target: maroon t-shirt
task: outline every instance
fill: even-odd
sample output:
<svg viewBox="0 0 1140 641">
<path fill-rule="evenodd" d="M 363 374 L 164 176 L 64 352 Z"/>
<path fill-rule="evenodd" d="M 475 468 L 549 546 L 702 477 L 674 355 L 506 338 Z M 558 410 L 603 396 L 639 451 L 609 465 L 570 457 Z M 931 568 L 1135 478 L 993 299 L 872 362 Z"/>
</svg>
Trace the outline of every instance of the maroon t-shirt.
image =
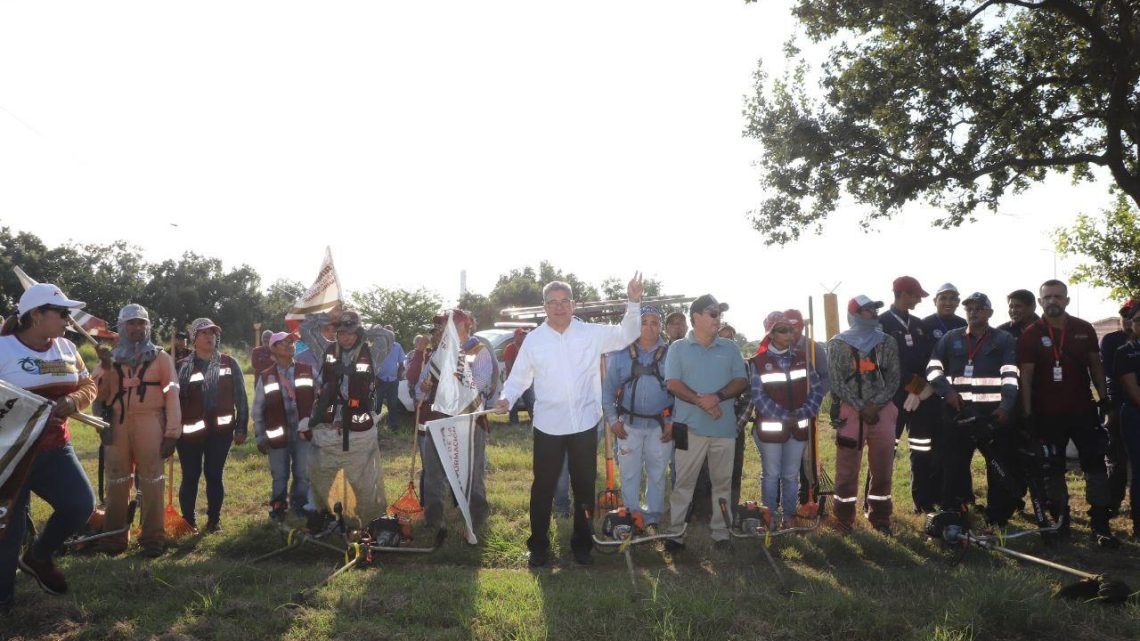
<svg viewBox="0 0 1140 641">
<path fill-rule="evenodd" d="M 1044 415 L 1055 415 L 1089 410 L 1095 408 L 1090 386 L 1089 364 L 1092 358 L 1099 358 L 1099 347 L 1094 329 L 1087 321 L 1067 315 L 1063 331 L 1046 326 L 1044 318 L 1027 327 L 1018 340 L 1018 360 L 1020 364 L 1031 363 L 1035 365 L 1032 394 L 1033 412 Z M 1054 381 L 1054 368 L 1059 361 L 1062 372 L 1061 381 Z"/>
</svg>

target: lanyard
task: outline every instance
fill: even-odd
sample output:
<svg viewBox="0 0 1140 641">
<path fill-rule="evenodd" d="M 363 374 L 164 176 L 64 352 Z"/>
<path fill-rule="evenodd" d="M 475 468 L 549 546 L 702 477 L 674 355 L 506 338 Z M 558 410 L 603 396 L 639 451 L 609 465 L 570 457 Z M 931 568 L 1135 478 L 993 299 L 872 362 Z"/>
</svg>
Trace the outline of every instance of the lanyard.
<svg viewBox="0 0 1140 641">
<path fill-rule="evenodd" d="M 898 320 L 898 322 L 904 326 L 906 335 L 911 335 L 910 328 L 910 317 L 908 316 L 906 320 L 905 320 L 897 314 L 896 314 L 893 309 L 890 312 L 892 316 Z"/>
<path fill-rule="evenodd" d="M 1041 321 L 1049 333 L 1052 344 L 1052 349 L 1055 359 L 1056 366 L 1060 366 L 1062 356 L 1066 333 L 1064 328 L 1061 329 L 1061 336 L 1059 346 L 1054 334 L 1052 326 L 1051 327 L 1044 318 Z"/>
<path fill-rule="evenodd" d="M 990 331 L 986 331 L 981 337 L 973 349 L 970 348 L 970 340 L 971 336 L 967 332 L 966 340 L 968 364 L 972 364 L 975 356 L 977 355 L 985 341 L 987 340 L 990 335 Z"/>
</svg>

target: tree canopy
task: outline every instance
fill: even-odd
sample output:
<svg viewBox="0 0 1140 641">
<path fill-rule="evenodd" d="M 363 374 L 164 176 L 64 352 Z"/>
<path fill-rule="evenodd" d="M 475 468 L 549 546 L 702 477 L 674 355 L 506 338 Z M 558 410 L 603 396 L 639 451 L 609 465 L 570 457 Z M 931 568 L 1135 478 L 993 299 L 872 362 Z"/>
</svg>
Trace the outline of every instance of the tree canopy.
<svg viewBox="0 0 1140 641">
<path fill-rule="evenodd" d="M 797 0 L 792 11 L 810 40 L 830 50 L 820 71 L 820 93 L 806 90 L 811 70 L 791 43 L 786 49 L 793 69 L 771 84 L 764 69 L 757 72 L 756 93 L 747 103 L 745 135 L 762 141 L 762 182 L 770 194 L 749 217 L 770 245 L 797 240 L 804 230 L 818 232 L 844 196 L 865 207 L 864 228 L 891 217 L 907 202 L 923 201 L 946 211 L 934 224 L 950 228 L 972 219 L 980 207 L 995 210 L 1004 195 L 1020 192 L 1052 172 L 1070 173 L 1074 180 L 1089 179 L 1091 166 L 1107 167 L 1117 187 L 1135 202 L 1140 202 L 1140 111 L 1137 92 L 1140 58 L 1140 9 L 1133 0 Z"/>
<path fill-rule="evenodd" d="M 1081 213 L 1072 226 L 1058 230 L 1055 236 L 1058 251 L 1066 255 L 1086 257 L 1087 261 L 1078 265 L 1072 274 L 1072 280 L 1111 290 L 1110 296 L 1117 300 L 1127 299 L 1140 293 L 1140 214 L 1122 194 L 1117 199 L 1115 206 L 1104 211 L 1101 219 Z"/>
</svg>

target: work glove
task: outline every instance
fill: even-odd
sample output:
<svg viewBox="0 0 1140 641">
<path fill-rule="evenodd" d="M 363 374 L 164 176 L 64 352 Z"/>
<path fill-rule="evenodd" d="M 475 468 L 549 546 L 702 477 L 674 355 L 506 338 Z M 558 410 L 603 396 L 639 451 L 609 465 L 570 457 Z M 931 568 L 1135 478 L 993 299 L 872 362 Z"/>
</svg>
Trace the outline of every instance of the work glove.
<svg viewBox="0 0 1140 641">
<path fill-rule="evenodd" d="M 176 448 L 177 440 L 179 439 L 166 437 L 163 440 L 160 447 L 160 455 L 163 460 L 173 455 Z"/>
<path fill-rule="evenodd" d="M 1108 399 L 1101 399 L 1097 404 L 1099 422 L 1102 426 L 1106 425 L 1110 412 L 1110 407 Z"/>
<path fill-rule="evenodd" d="M 906 399 L 904 400 L 903 407 L 904 411 L 909 412 L 913 412 L 921 405 L 921 399 L 919 395 L 914 393 L 908 393 Z"/>
</svg>

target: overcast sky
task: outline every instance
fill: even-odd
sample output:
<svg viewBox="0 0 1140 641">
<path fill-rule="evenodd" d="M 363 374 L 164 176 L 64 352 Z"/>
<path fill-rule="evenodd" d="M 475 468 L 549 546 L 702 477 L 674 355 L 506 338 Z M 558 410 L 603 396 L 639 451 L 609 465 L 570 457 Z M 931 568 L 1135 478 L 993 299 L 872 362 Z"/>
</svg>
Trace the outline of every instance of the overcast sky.
<svg viewBox="0 0 1140 641">
<path fill-rule="evenodd" d="M 842 301 L 859 292 L 886 300 L 894 276 L 914 274 L 931 293 L 943 281 L 990 294 L 999 306 L 994 322 L 1005 321 L 1004 294 L 1054 276 L 1051 230 L 1111 205 L 1106 182 L 1073 187 L 1062 177 L 1004 204 L 999 215 L 980 213 L 978 223 L 949 232 L 929 228 L 938 213 L 917 206 L 869 236 L 858 231 L 859 209 L 844 208 L 823 237 L 809 237 L 786 249 L 767 248 L 745 215 L 761 202 L 757 142 L 743 138 L 743 104 L 759 60 L 776 73 L 783 67 L 782 44 L 795 32 L 787 2 L 728 0 L 552 3 L 531 1 L 465 2 L 48 2 L 0 0 L 0 224 L 35 233 L 48 242 L 129 240 L 154 261 L 191 251 L 222 258 L 228 267 L 248 262 L 269 282 L 282 277 L 310 283 L 329 244 L 346 290 L 426 286 L 450 300 L 458 295 L 460 270 L 467 269 L 469 289 L 487 295 L 501 273 L 545 259 L 591 283 L 640 270 L 663 281 L 669 294 L 712 293 L 732 306 L 726 319 L 755 339 L 769 310 L 798 306 L 836 286 Z M 1102 292 L 1083 287 L 1070 292 L 1081 316 L 1093 320 L 1116 313 Z"/>
</svg>

